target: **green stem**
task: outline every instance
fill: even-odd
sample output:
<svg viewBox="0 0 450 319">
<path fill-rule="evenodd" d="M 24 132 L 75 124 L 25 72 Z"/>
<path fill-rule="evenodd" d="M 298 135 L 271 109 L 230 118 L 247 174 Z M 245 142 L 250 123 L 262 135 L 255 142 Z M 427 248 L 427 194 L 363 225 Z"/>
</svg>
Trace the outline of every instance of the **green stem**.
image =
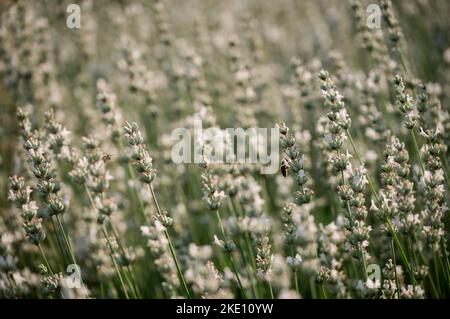
<svg viewBox="0 0 450 319">
<path fill-rule="evenodd" d="M 255 273 L 257 272 L 256 261 L 254 254 L 252 245 L 251 244 L 251 240 L 250 236 L 248 232 L 245 232 L 244 237 L 246 245 L 250 255 L 251 260 L 251 264 L 253 268 Z M 242 209 L 239 202 L 236 203 L 236 208 L 238 215 L 243 217 L 244 213 L 243 214 Z"/>
<path fill-rule="evenodd" d="M 158 203 L 153 187 L 153 186 L 150 182 L 149 186 L 151 193 L 152 198 L 155 205 L 159 214 L 161 214 L 161 210 Z"/>
<path fill-rule="evenodd" d="M 38 244 L 38 247 L 47 267 L 50 273 L 51 274 L 53 275 L 54 274 L 52 269 L 44 252 L 42 248 L 41 244 Z"/>
<path fill-rule="evenodd" d="M 367 275 L 367 269 L 365 259 L 363 253 L 362 246 L 361 242 L 358 246 L 358 252 L 361 264 L 362 264 L 363 270 L 363 276 L 366 283 L 368 278 Z"/>
<path fill-rule="evenodd" d="M 327 299 L 327 296 L 324 286 L 323 282 L 322 284 L 320 284 L 322 294 L 323 298 L 323 299 Z"/>
<path fill-rule="evenodd" d="M 298 282 L 298 277 L 297 270 L 294 270 L 294 274 L 295 286 L 297 293 L 300 299 L 301 294 L 300 293 Z"/>
<path fill-rule="evenodd" d="M 119 278 L 120 283 L 123 291 L 127 299 L 129 299 L 129 297 L 128 292 L 126 288 L 119 268 L 113 254 L 114 254 L 114 250 L 112 244 L 106 231 L 105 225 L 103 224 L 101 225 L 102 232 L 106 240 L 110 250 L 110 254 L 109 254 Z M 88 188 L 85 185 L 85 191 L 93 208 L 97 211 L 97 208 Z"/>
<path fill-rule="evenodd" d="M 295 269 L 293 270 L 294 274 L 294 277 L 296 290 L 299 297 L 300 297 L 300 292 L 298 282 L 298 278 L 297 269 Z M 291 244 L 291 254 L 294 259 L 295 257 L 295 251 L 293 246 Z"/>
<path fill-rule="evenodd" d="M 63 262 L 68 264 L 70 263 L 67 256 L 67 252 L 63 248 L 62 239 L 59 232 L 55 222 L 53 218 L 50 218 L 51 223 L 54 231 L 54 233 L 58 247 L 60 253 L 63 260 Z M 49 238 L 50 244 L 52 241 L 50 235 Z"/>
<path fill-rule="evenodd" d="M 246 262 L 248 259 L 248 252 L 243 248 L 247 248 L 243 242 L 241 237 L 237 237 L 237 245 L 239 250 L 242 257 L 242 265 L 241 265 L 245 270 L 248 278 L 250 282 L 250 286 L 254 297 L 258 299 L 258 294 L 257 290 L 254 286 L 254 283 L 251 272 L 250 272 Z M 227 198 L 227 203 L 228 209 L 230 213 L 234 218 L 238 219 L 238 216 L 234 208 L 232 201 L 230 197 Z M 250 265 L 251 270 L 253 271 L 253 269 Z M 256 270 L 254 274 L 256 277 Z M 242 237 L 245 237 L 245 233 L 244 236 Z"/>
<path fill-rule="evenodd" d="M 141 199 L 135 186 L 133 186 L 133 190 L 138 203 L 139 209 L 140 210 L 138 210 L 142 220 L 142 222 L 146 223 L 147 222 L 147 218 L 145 214 L 145 210 L 144 205 Z M 128 162 L 126 166 L 128 173 L 133 181 L 137 180 L 136 179 L 133 169 L 129 163 Z"/>
<path fill-rule="evenodd" d="M 165 230 L 165 235 L 168 241 L 170 250 L 171 253 L 174 261 L 180 278 L 182 282 L 184 288 L 189 299 L 191 298 L 189 290 L 186 283 L 185 279 L 183 275 L 174 249 L 168 232 L 166 228 Z"/>
<path fill-rule="evenodd" d="M 138 299 L 138 293 L 136 288 L 131 278 L 130 270 L 128 266 L 125 266 L 127 267 L 123 269 L 123 274 L 127 283 L 128 286 L 131 287 L 131 291 L 133 295 L 132 297 L 135 299 Z"/>
<path fill-rule="evenodd" d="M 309 286 L 310 284 L 311 295 L 312 299 L 317 299 L 316 282 L 313 276 L 311 276 L 310 279 Z"/>
<path fill-rule="evenodd" d="M 448 160 L 447 162 L 446 154 L 442 154 L 442 161 L 444 168 L 444 175 L 447 182 L 448 191 L 450 191 L 450 184 L 449 169 Z"/>
<path fill-rule="evenodd" d="M 234 261 L 234 259 L 231 253 L 229 253 L 230 260 L 232 267 L 234 273 L 240 288 L 245 299 L 246 297 L 247 299 L 245 291 L 243 287 L 236 267 Z M 218 208 L 216 211 L 216 215 L 221 233 L 224 239 L 224 240 L 228 241 L 225 232 L 220 215 Z"/>
<path fill-rule="evenodd" d="M 105 225 L 102 225 L 102 232 L 106 240 L 110 250 L 111 251 L 110 256 L 111 259 L 113 263 L 119 278 L 120 283 L 122 287 L 122 289 L 126 297 L 126 299 L 130 299 L 128 293 L 127 289 L 126 289 L 124 281 L 121 274 L 120 270 L 114 257 L 114 250 L 112 244 L 108 235 L 105 228 Z"/>
<path fill-rule="evenodd" d="M 226 238 L 224 227 L 222 223 L 222 222 L 218 208 L 216 211 L 216 215 L 220 229 L 222 235 L 225 240 Z"/>
<path fill-rule="evenodd" d="M 188 288 L 183 274 L 174 249 L 172 243 L 170 236 L 166 228 L 165 231 L 165 235 L 168 241 L 171 254 L 176 266 L 178 274 L 181 280 L 186 293 L 188 298 L 190 299 L 191 298 L 190 293 Z M 153 187 L 153 186 L 150 182 L 149 186 L 151 193 L 152 198 L 155 205 L 157 209 L 159 215 L 162 215 L 162 213 L 155 194 Z"/>
<path fill-rule="evenodd" d="M 429 270 L 428 273 L 427 278 L 430 284 L 434 299 L 439 297 L 439 293 L 437 291 L 432 274 Z M 425 257 L 422 252 L 423 251 L 419 251 L 419 255 L 420 261 L 421 263 L 426 264 L 427 262 Z M 415 243 L 417 243 L 417 240 L 415 235 L 413 232 L 413 238 Z"/>
<path fill-rule="evenodd" d="M 447 251 L 445 247 L 444 239 L 442 237 L 440 242 L 441 246 L 441 250 L 443 255 L 445 267 L 447 269 L 445 270 L 447 282 L 448 287 L 450 287 L 450 268 Z"/>
<path fill-rule="evenodd" d="M 57 213 L 56 217 L 58 224 L 59 227 L 66 245 L 69 252 L 70 257 L 73 264 L 77 265 L 78 264 L 76 261 L 71 245 L 68 237 L 66 233 L 63 225 L 61 219 Z"/>
<path fill-rule="evenodd" d="M 432 248 L 433 250 L 433 262 L 435 274 L 437 287 L 437 290 L 439 294 L 440 297 L 441 295 L 441 288 L 439 274 L 438 264 L 437 260 L 436 249 L 434 248 L 437 248 L 433 246 Z"/>
<path fill-rule="evenodd" d="M 424 174 L 425 170 L 425 168 L 422 160 L 420 155 L 420 151 L 416 137 L 416 135 L 414 129 L 411 129 L 411 133 L 413 141 L 414 146 L 417 153 L 417 155 L 420 165 L 422 175 Z"/>
<path fill-rule="evenodd" d="M 356 148 L 356 146 L 350 133 L 348 129 L 347 128 L 346 132 L 354 152 L 361 166 L 365 165 L 364 164 L 360 155 Z M 366 171 L 366 176 L 372 193 L 375 197 L 378 203 L 381 203 L 381 201 L 379 197 L 373 182 L 369 174 Z"/>
<path fill-rule="evenodd" d="M 392 255 L 394 266 L 394 273 L 395 277 L 396 287 L 397 298 L 400 299 L 400 287 L 398 278 L 397 273 L 397 266 L 396 259 L 394 242 L 392 238 L 390 238 L 390 242 L 391 246 Z"/>
<path fill-rule="evenodd" d="M 244 289 L 239 276 L 238 273 L 237 269 L 235 265 L 234 259 L 231 253 L 229 255 L 232 268 L 238 282 L 238 284 L 241 290 L 242 294 L 245 300 L 247 298 L 246 294 L 245 289 Z"/>
<path fill-rule="evenodd" d="M 414 294 L 416 291 L 416 283 L 414 271 L 414 265 L 413 254 L 413 250 L 411 242 L 411 240 L 410 236 L 407 236 L 407 240 L 411 263 L 412 272 L 413 280 L 413 288 Z"/>
<path fill-rule="evenodd" d="M 416 284 L 412 268 L 404 251 L 400 241 L 396 233 L 390 220 L 386 220 L 386 222 L 391 233 L 391 235 L 399 249 L 400 256 L 411 277 L 413 284 Z"/>
<path fill-rule="evenodd" d="M 133 288 L 133 291 L 136 297 L 141 296 L 141 295 L 138 288 L 137 290 L 137 284 L 135 280 L 135 275 L 134 277 L 133 271 L 130 265 L 127 265 L 126 268 L 127 271 L 129 276 L 128 277 L 126 273 L 125 275 L 129 285 Z M 126 253 L 124 248 L 119 238 L 118 233 L 114 226 L 110 217 L 109 218 L 109 223 L 114 237 L 118 244 L 119 249 L 120 249 L 122 254 L 126 257 Z"/>
<path fill-rule="evenodd" d="M 275 299 L 273 291 L 272 285 L 270 281 L 268 281 L 268 284 L 270 293 L 271 299 Z"/>
</svg>

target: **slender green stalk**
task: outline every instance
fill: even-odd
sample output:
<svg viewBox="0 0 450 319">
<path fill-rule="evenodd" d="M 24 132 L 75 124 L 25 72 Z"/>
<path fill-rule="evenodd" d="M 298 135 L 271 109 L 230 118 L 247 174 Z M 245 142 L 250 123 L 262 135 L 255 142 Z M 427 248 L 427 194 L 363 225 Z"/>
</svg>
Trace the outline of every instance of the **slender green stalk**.
<svg viewBox="0 0 450 319">
<path fill-rule="evenodd" d="M 300 296 L 300 292 L 298 282 L 298 276 L 297 271 L 298 270 L 294 269 L 294 277 L 295 285 L 298 296 Z M 295 257 L 295 252 L 293 246 L 291 246 L 291 255 L 292 255 L 294 259 Z"/>
<path fill-rule="evenodd" d="M 233 255 L 232 257 L 231 252 L 229 255 L 231 264 L 233 271 L 234 272 L 240 288 L 244 298 L 247 299 L 246 293 L 244 289 L 239 276 L 238 273 L 234 260 Z"/>
<path fill-rule="evenodd" d="M 415 284 L 415 279 L 413 273 L 412 268 L 405 253 L 398 237 L 396 233 L 390 220 L 386 220 L 386 222 L 390 231 L 391 235 L 395 242 L 398 248 L 399 248 L 400 256 L 411 277 L 413 284 Z"/>
<path fill-rule="evenodd" d="M 126 288 L 119 268 L 113 254 L 114 250 L 112 244 L 108 235 L 104 224 L 101 225 L 102 232 L 106 240 L 110 250 L 110 257 L 116 270 L 123 291 L 127 299 L 129 299 L 129 297 L 128 292 Z M 97 208 L 88 188 L 85 185 L 85 190 L 91 204 L 94 209 L 97 210 Z"/>
<path fill-rule="evenodd" d="M 445 269 L 447 282 L 448 287 L 450 287 L 450 268 L 447 251 L 446 252 L 444 240 L 445 239 L 441 238 L 440 245 L 441 245 L 441 249 L 443 256 L 445 266 L 446 270 Z"/>
<path fill-rule="evenodd" d="M 323 296 L 323 299 L 328 299 L 327 296 L 326 291 L 324 287 L 324 286 L 323 282 L 322 284 L 320 284 L 322 296 Z"/>
<path fill-rule="evenodd" d="M 137 190 L 136 187 L 133 187 L 133 190 L 138 203 L 139 209 L 138 211 L 141 217 L 142 221 L 143 222 L 147 222 L 147 218 L 145 214 L 145 210 L 144 205 L 140 196 L 139 195 Z M 130 164 L 128 163 L 126 166 L 128 173 L 130 176 L 132 180 L 136 180 L 135 174 Z"/>
<path fill-rule="evenodd" d="M 127 284 L 131 289 L 131 291 L 133 294 L 133 298 L 138 299 L 136 298 L 141 298 L 141 296 L 137 288 L 137 286 L 134 280 L 134 277 L 129 265 L 127 265 L 123 269 L 119 269 L 121 270 Z M 118 240 L 115 237 L 116 241 Z"/>
<path fill-rule="evenodd" d="M 357 246 L 359 246 L 358 251 L 360 260 L 362 265 L 363 271 L 363 277 L 366 283 L 367 281 L 367 268 L 364 256 L 363 257 L 363 252 L 361 243 Z"/>
<path fill-rule="evenodd" d="M 417 153 L 417 155 L 420 165 L 422 175 L 424 174 L 425 170 L 425 168 L 422 159 L 420 155 L 420 151 L 416 137 L 416 135 L 414 129 L 411 129 L 411 133 L 414 146 L 415 149 Z"/>
<path fill-rule="evenodd" d="M 125 278 L 129 281 L 129 285 L 133 288 L 136 297 L 141 296 L 139 289 L 137 288 L 137 284 L 134 275 L 133 270 L 131 267 L 131 265 L 127 265 L 126 268 L 128 274 Z M 113 224 L 111 218 L 109 218 L 109 224 L 111 228 L 114 237 L 118 244 L 118 246 L 124 256 L 126 256 L 126 253 L 118 235 L 118 233 Z M 129 274 L 130 278 L 127 278 Z"/>
<path fill-rule="evenodd" d="M 128 286 L 131 287 L 131 291 L 133 295 L 133 296 L 131 297 L 135 299 L 142 298 L 139 294 L 137 289 L 132 279 L 132 277 L 129 269 L 128 266 L 123 269 L 123 276 L 124 276 Z"/>
<path fill-rule="evenodd" d="M 38 246 L 40 253 L 44 260 L 46 266 L 48 270 L 51 275 L 54 275 L 54 273 L 47 258 L 41 245 L 42 244 L 38 244 Z M 62 298 L 65 299 L 65 297 L 61 289 L 60 293 Z M 6 274 L 7 278 L 9 277 Z M 51 299 L 53 298 L 51 297 L 50 297 Z"/>
<path fill-rule="evenodd" d="M 176 266 L 178 274 L 182 283 L 188 298 L 191 298 L 189 290 L 187 286 L 186 281 L 183 274 L 174 249 L 172 243 L 170 236 L 166 228 L 165 230 L 165 235 L 168 241 L 171 254 Z M 155 194 L 153 187 L 153 186 L 150 182 L 149 186 L 151 193 L 152 198 L 155 205 L 159 214 L 161 215 L 162 213 Z"/>
<path fill-rule="evenodd" d="M 436 286 L 434 282 L 433 276 L 432 276 L 431 272 L 428 272 L 428 274 L 427 278 L 430 284 L 434 298 L 438 298 L 439 296 L 438 292 L 437 291 Z M 425 257 L 422 252 L 423 251 L 419 251 L 419 255 L 421 263 L 426 264 L 427 262 L 426 258 Z M 413 238 L 416 243 L 417 240 L 415 234 L 413 232 Z"/>
<path fill-rule="evenodd" d="M 231 253 L 229 253 L 229 256 L 232 268 L 244 298 L 247 298 L 246 295 L 245 291 L 243 287 L 234 262 L 234 259 Z M 221 233 L 224 239 L 227 240 L 227 236 L 226 236 L 225 232 L 220 215 L 218 208 L 216 211 L 216 215 Z"/>
<path fill-rule="evenodd" d="M 272 285 L 270 281 L 268 281 L 268 284 L 270 293 L 271 299 L 275 299 L 273 291 Z"/>
<path fill-rule="evenodd" d="M 414 269 L 413 251 L 412 245 L 411 242 L 411 238 L 408 236 L 407 235 L 407 240 L 409 252 L 412 271 L 412 275 L 414 279 L 413 280 L 413 290 L 415 293 L 416 289 L 416 283 Z"/>
<path fill-rule="evenodd" d="M 247 231 L 244 236 L 245 242 L 247 246 L 247 250 L 248 250 L 250 254 L 251 262 L 253 268 L 256 274 L 257 270 L 256 263 L 256 261 L 251 243 L 251 239 Z M 241 208 L 240 203 L 234 203 L 237 205 L 233 205 L 233 207 L 236 206 L 236 209 L 238 213 L 239 214 L 237 215 L 242 217 L 244 215 Z"/>
<path fill-rule="evenodd" d="M 315 299 L 317 299 L 317 297 L 316 282 L 313 276 L 311 276 L 310 279 L 309 284 L 312 298 Z"/>
<path fill-rule="evenodd" d="M 71 258 L 67 256 L 67 252 L 63 247 L 62 240 L 63 240 L 60 235 L 60 232 L 57 227 L 54 219 L 53 218 L 49 218 L 51 222 L 54 233 L 56 240 L 58 246 L 59 252 L 64 262 L 64 263 L 68 264 L 70 263 L 69 258 Z M 50 235 L 49 238 L 50 244 L 52 241 Z"/>
<path fill-rule="evenodd" d="M 250 282 L 251 288 L 254 296 L 257 297 L 258 293 L 256 288 L 254 287 L 254 283 L 249 270 L 246 264 L 247 256 L 250 252 L 244 252 L 241 238 L 238 238 L 237 243 L 238 248 L 242 256 L 243 262 L 243 263 L 242 267 L 245 269 Z M 227 199 L 227 203 L 228 209 L 233 216 L 237 219 L 238 217 L 233 205 L 232 201 L 229 196 Z M 250 267 L 252 271 L 254 270 L 254 274 L 253 274 L 256 278 L 256 265 L 254 269 Z M 244 247 L 244 248 L 248 249 L 250 247 L 246 246 L 248 247 Z M 244 238 L 246 237 L 244 233 Z"/>
<path fill-rule="evenodd" d="M 433 251 L 433 264 L 435 273 L 437 288 L 439 295 L 440 297 L 441 295 L 441 287 L 439 275 L 439 269 L 437 259 L 436 251 L 435 247 L 432 247 Z"/>
<path fill-rule="evenodd" d="M 45 263 L 50 273 L 51 274 L 53 275 L 54 273 L 43 250 L 41 244 L 38 244 L 38 247 L 42 257 L 43 257 Z"/>
<path fill-rule="evenodd" d="M 392 255 L 394 266 L 394 271 L 396 286 L 396 290 L 397 298 L 400 299 L 400 287 L 397 272 L 397 266 L 396 259 L 395 248 L 394 243 L 392 238 L 390 238 L 390 242 Z"/>
<path fill-rule="evenodd" d="M 348 129 L 347 128 L 346 132 L 352 147 L 360 165 L 363 166 L 364 164 L 360 155 L 356 148 L 356 146 L 350 133 Z M 378 203 L 382 202 L 381 201 L 375 187 L 369 174 L 366 171 L 366 176 L 372 193 L 375 197 Z"/>
<path fill-rule="evenodd" d="M 66 233 L 60 217 L 58 216 L 60 215 L 56 215 L 56 219 L 58 223 L 59 228 L 61 232 L 65 243 L 69 253 L 71 260 L 73 264 L 78 264 L 74 255 L 69 239 Z"/>
<path fill-rule="evenodd" d="M 446 154 L 442 154 L 442 162 L 444 167 L 443 168 L 445 178 L 447 182 L 448 191 L 450 191 L 450 182 L 449 169 L 449 165 L 446 156 Z"/>
<path fill-rule="evenodd" d="M 59 227 L 64 239 L 66 245 L 70 255 L 71 261 L 74 265 L 79 265 L 76 260 L 70 241 L 70 238 L 66 233 L 60 217 L 57 213 L 56 217 Z M 81 283 L 84 288 L 84 284 L 82 280 Z"/>
<path fill-rule="evenodd" d="M 177 271 L 181 280 L 186 293 L 188 298 L 190 299 L 191 298 L 190 293 L 188 288 L 184 277 L 181 270 L 177 257 L 174 249 L 168 232 L 166 228 L 165 231 L 165 235 L 168 241 L 169 246 L 170 250 L 171 253 L 177 269 Z"/>
<path fill-rule="evenodd" d="M 122 289 L 126 297 L 126 299 L 130 299 L 123 279 L 119 268 L 115 259 L 113 253 L 114 252 L 112 244 L 109 237 L 107 233 L 104 225 L 102 225 L 102 232 L 106 240 L 110 250 L 111 251 L 110 256 L 111 259 L 113 263 L 119 278 L 120 283 L 122 287 Z"/>
</svg>

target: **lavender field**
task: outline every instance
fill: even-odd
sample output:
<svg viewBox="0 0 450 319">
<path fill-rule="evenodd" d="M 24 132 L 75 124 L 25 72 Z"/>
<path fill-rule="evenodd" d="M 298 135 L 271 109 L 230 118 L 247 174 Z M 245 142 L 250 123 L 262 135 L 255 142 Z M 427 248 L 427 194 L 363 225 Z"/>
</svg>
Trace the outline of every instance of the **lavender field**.
<svg viewBox="0 0 450 319">
<path fill-rule="evenodd" d="M 450 298 L 449 228 L 450 168 L 450 2 L 445 0 L 245 0 L 179 0 L 123 1 L 9 0 L 0 2 L 0 299 L 145 298 L 385 299 Z M 207 134 L 195 135 L 198 123 Z M 269 132 L 268 136 L 252 135 L 252 131 Z M 243 140 L 229 132 L 244 133 Z M 181 149 L 181 137 L 188 146 Z"/>
</svg>

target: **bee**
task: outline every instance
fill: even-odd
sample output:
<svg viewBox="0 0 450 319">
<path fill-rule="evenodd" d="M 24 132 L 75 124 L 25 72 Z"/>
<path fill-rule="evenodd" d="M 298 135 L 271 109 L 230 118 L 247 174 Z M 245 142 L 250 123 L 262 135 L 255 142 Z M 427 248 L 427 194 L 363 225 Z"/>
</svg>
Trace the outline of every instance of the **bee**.
<svg viewBox="0 0 450 319">
<path fill-rule="evenodd" d="M 289 166 L 289 164 L 287 160 L 285 159 L 283 159 L 281 163 L 281 167 L 280 167 L 282 175 L 285 177 L 287 177 Z"/>
<path fill-rule="evenodd" d="M 104 163 L 105 163 L 111 160 L 112 156 L 110 154 L 106 154 L 102 156 L 102 159 Z"/>
</svg>

